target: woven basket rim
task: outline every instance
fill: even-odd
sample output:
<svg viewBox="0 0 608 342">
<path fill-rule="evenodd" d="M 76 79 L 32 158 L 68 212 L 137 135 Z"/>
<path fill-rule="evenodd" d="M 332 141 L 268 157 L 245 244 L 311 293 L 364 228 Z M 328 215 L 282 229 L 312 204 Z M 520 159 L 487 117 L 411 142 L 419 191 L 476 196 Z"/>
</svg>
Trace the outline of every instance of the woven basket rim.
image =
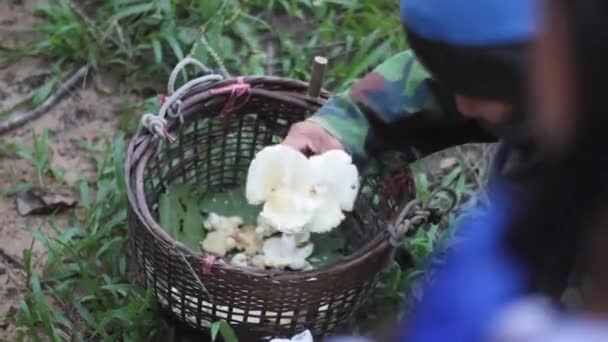
<svg viewBox="0 0 608 342">
<path fill-rule="evenodd" d="M 151 133 L 144 131 L 139 131 L 130 139 L 125 164 L 125 180 L 127 184 L 127 198 L 132 209 L 144 226 L 154 237 L 175 248 L 182 253 L 189 261 L 194 260 L 198 263 L 202 263 L 204 258 L 209 255 L 189 247 L 170 236 L 167 232 L 153 217 L 147 204 L 143 178 L 144 171 L 150 159 L 157 151 L 160 146 Z M 290 101 L 304 107 L 310 107 L 311 102 L 319 107 L 331 95 L 327 90 L 321 89 L 320 98 L 316 98 L 291 90 L 274 90 L 254 87 L 258 83 L 262 84 L 273 83 L 284 86 L 292 86 L 304 91 L 308 86 L 307 82 L 276 76 L 243 76 L 228 78 L 214 83 L 205 89 L 193 89 L 185 95 L 183 104 L 184 108 L 189 108 L 207 100 L 212 96 L 220 98 L 227 96 L 223 94 L 212 95 L 211 90 L 226 86 L 236 82 L 240 79 L 251 85 L 251 95 L 260 95 L 282 101 L 288 96 Z M 343 257 L 335 263 L 311 270 L 305 271 L 264 270 L 237 266 L 227 263 L 215 263 L 213 267 L 254 277 L 271 277 L 275 279 L 292 279 L 309 278 L 349 271 L 357 265 L 363 263 L 369 258 L 382 253 L 387 249 L 395 249 L 389 242 L 387 230 L 363 245 L 353 253 Z M 167 129 L 171 131 L 179 124 L 178 120 L 168 119 Z M 198 111 L 187 111 L 184 115 L 184 122 L 188 122 L 191 117 L 195 117 Z M 140 149 L 138 158 L 133 158 L 136 149 Z"/>
</svg>

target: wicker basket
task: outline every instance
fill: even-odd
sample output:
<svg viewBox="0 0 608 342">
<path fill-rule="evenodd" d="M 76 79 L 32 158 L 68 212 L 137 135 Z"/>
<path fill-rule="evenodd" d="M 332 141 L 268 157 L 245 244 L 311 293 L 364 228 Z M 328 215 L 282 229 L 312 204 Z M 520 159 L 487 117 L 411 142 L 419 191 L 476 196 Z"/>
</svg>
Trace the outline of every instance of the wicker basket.
<svg viewBox="0 0 608 342">
<path fill-rule="evenodd" d="M 339 228 L 345 234 L 349 254 L 336 265 L 304 272 L 282 272 L 246 269 L 219 262 L 209 266 L 208 258 L 199 251 L 189 248 L 170 237 L 158 224 L 158 200 L 168 183 L 184 182 L 208 192 L 219 192 L 237 185 L 245 178 L 249 163 L 257 151 L 284 136 L 289 126 L 313 113 L 327 100 L 329 93 L 323 90 L 318 98 L 307 96 L 308 83 L 276 77 L 246 77 L 220 81 L 191 89 L 182 97 L 181 112 L 184 120 L 167 120 L 167 128 L 177 139 L 172 145 L 162 142 L 146 131 L 139 132 L 131 139 L 126 162 L 126 180 L 128 191 L 131 253 L 136 269 L 136 279 L 152 290 L 160 305 L 179 320 L 196 329 L 207 330 L 213 322 L 224 319 L 234 327 L 241 341 L 263 341 L 275 336 L 290 336 L 309 328 L 315 337 L 326 336 L 350 318 L 371 293 L 380 274 L 392 260 L 394 250 L 388 242 L 386 227 L 382 222 L 378 210 L 395 207 L 393 200 L 379 202 L 380 178 L 370 176 L 362 180 L 361 191 L 354 210 Z M 247 84 L 247 93 L 234 101 L 234 94 L 221 91 L 238 81 Z M 401 196 L 413 198 L 413 187 L 409 186 Z"/>
</svg>

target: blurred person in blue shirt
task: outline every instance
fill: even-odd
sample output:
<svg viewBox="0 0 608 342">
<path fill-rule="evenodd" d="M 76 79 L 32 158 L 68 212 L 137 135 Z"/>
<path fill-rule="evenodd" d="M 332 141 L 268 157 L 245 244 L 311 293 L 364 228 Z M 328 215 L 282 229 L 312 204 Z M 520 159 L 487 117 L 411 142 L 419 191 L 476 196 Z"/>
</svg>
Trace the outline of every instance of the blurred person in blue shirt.
<svg viewBox="0 0 608 342">
<path fill-rule="evenodd" d="M 525 187 L 516 189 L 506 180 L 495 180 L 489 189 L 492 205 L 483 216 L 465 220 L 458 230 L 464 238 L 445 255 L 445 264 L 439 268 L 432 282 L 426 286 L 422 300 L 388 341 L 428 342 L 443 341 L 608 341 L 608 272 L 603 264 L 608 258 L 608 218 L 605 205 L 608 201 L 608 183 L 603 181 L 608 172 L 608 157 L 605 145 L 608 116 L 604 91 L 608 78 L 608 51 L 604 46 L 608 40 L 608 2 L 601 0 L 483 1 L 483 11 L 476 12 L 472 9 L 482 3 L 477 1 L 403 0 L 401 6 L 415 18 L 409 24 L 425 27 L 419 31 L 429 39 L 440 40 L 459 39 L 461 45 L 468 35 L 449 31 L 471 29 L 470 35 L 496 35 L 502 39 L 523 30 L 535 35 L 542 24 L 530 63 L 531 86 L 528 90 L 535 100 L 528 102 L 538 113 L 531 122 L 535 142 L 542 154 L 536 175 Z M 564 278 L 578 256 L 593 280 L 594 288 L 589 305 L 579 312 L 564 312 L 545 299 L 546 292 L 540 291 L 551 279 Z M 485 31 L 474 22 L 476 15 L 487 16 L 481 22 L 495 22 L 495 27 Z M 329 339 L 329 341 L 359 342 L 360 338 Z M 436 15 L 449 16 L 449 20 L 441 21 Z M 531 15 L 539 10 L 543 8 L 543 16 Z M 432 62 L 442 64 L 440 58 Z"/>
</svg>

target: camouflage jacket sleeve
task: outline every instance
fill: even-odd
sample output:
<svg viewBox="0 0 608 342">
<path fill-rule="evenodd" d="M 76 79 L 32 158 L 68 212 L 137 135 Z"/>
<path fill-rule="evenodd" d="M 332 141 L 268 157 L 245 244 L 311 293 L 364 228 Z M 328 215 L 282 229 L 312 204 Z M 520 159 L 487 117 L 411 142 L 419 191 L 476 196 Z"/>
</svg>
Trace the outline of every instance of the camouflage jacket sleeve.
<svg viewBox="0 0 608 342">
<path fill-rule="evenodd" d="M 405 152 L 413 158 L 419 158 L 444 148 L 469 142 L 494 142 L 495 138 L 487 133 L 472 120 L 467 120 L 457 112 L 453 98 L 436 84 L 411 51 L 407 50 L 396 55 L 375 68 L 362 79 L 357 81 L 346 93 L 333 95 L 320 110 L 308 119 L 317 123 L 341 140 L 359 167 L 366 167 L 378 161 L 377 156 L 389 151 Z"/>
</svg>

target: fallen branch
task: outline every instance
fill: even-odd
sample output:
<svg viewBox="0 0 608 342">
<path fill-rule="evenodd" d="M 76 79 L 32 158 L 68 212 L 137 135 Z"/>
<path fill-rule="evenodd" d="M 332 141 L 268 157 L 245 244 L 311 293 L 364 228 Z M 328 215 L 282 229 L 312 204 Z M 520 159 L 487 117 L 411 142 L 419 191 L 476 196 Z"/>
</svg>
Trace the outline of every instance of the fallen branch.
<svg viewBox="0 0 608 342">
<path fill-rule="evenodd" d="M 30 121 L 38 118 L 47 112 L 51 107 L 57 103 L 59 99 L 69 92 L 70 88 L 83 79 L 87 74 L 90 68 L 90 65 L 85 65 L 58 87 L 59 88 L 39 106 L 35 109 L 31 111 L 17 115 L 0 123 L 0 135 L 1 135 L 11 130 L 21 126 Z"/>
<path fill-rule="evenodd" d="M 3 259 L 13 265 L 14 267 L 23 269 L 24 267 L 23 262 L 18 258 L 11 255 L 5 252 L 4 249 L 0 248 L 0 259 Z"/>
</svg>

